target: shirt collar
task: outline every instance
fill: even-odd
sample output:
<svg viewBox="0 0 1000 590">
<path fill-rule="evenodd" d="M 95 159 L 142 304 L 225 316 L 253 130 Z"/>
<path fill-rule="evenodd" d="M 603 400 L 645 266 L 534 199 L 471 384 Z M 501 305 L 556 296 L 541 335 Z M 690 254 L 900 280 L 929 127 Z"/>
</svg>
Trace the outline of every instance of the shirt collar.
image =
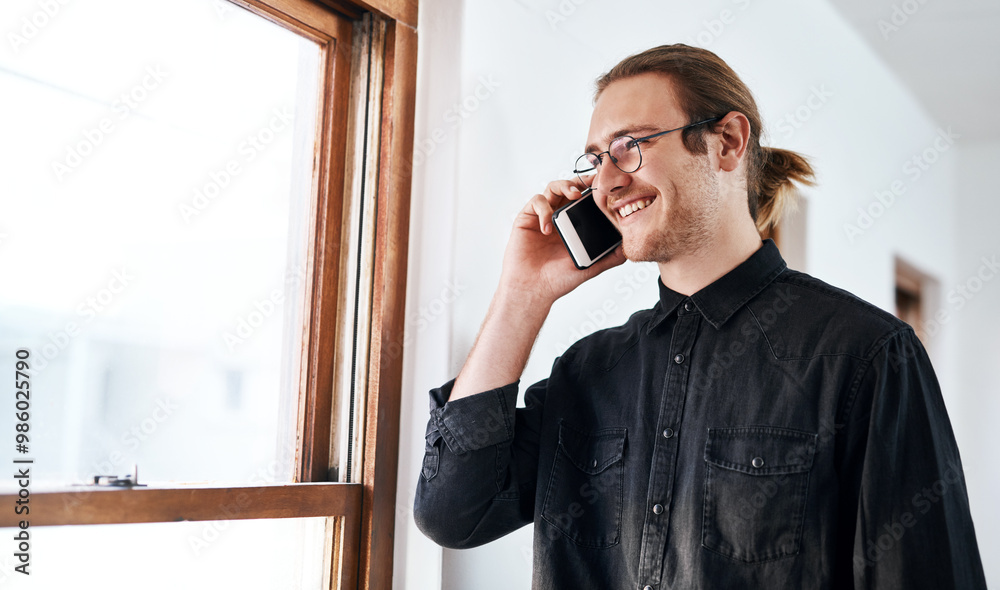
<svg viewBox="0 0 1000 590">
<path fill-rule="evenodd" d="M 768 239 L 749 258 L 723 276 L 692 295 L 689 299 L 697 309 L 714 328 L 718 329 L 741 307 L 771 283 L 787 266 L 772 240 Z M 687 297 L 665 286 L 661 279 L 658 283 L 660 296 L 659 305 L 655 308 L 652 319 L 647 329 L 647 333 L 651 331 L 678 307 Z"/>
</svg>

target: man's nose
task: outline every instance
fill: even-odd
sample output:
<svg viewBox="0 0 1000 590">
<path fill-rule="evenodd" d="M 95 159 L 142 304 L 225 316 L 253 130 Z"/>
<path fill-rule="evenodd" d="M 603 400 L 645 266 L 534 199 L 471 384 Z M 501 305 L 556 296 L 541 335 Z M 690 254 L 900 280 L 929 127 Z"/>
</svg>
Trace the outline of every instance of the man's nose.
<svg viewBox="0 0 1000 590">
<path fill-rule="evenodd" d="M 615 165 L 609 161 L 604 163 L 600 166 L 594 179 L 591 185 L 596 191 L 610 198 L 631 183 L 631 174 L 623 172 Z"/>
</svg>

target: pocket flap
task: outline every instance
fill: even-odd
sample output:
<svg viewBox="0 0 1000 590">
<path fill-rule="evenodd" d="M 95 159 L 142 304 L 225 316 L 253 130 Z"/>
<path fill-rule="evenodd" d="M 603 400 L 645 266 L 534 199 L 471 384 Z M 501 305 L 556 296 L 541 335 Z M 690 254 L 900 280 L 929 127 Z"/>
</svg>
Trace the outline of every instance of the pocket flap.
<svg viewBox="0 0 1000 590">
<path fill-rule="evenodd" d="M 754 475 L 770 475 L 808 471 L 812 465 L 816 447 L 817 435 L 789 429 L 770 427 L 742 427 L 738 428 L 709 428 L 704 460 L 717 466 Z"/>
<path fill-rule="evenodd" d="M 565 454 L 577 468 L 586 473 L 593 475 L 599 473 L 618 461 L 622 459 L 626 440 L 627 428 L 612 428 L 599 430 L 589 434 L 582 433 L 560 422 L 559 431 L 559 445 Z"/>
</svg>

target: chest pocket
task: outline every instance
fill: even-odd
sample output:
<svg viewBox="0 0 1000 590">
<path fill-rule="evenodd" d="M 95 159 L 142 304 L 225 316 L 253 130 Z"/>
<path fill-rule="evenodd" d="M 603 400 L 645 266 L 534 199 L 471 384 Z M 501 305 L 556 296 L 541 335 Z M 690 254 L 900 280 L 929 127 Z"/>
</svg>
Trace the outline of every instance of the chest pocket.
<svg viewBox="0 0 1000 590">
<path fill-rule="evenodd" d="M 815 454 L 817 435 L 788 429 L 768 427 L 710 428 L 704 458 L 706 465 L 703 514 L 702 546 L 730 558 L 749 563 L 757 563 L 797 554 L 800 548 L 810 472 Z"/>
<path fill-rule="evenodd" d="M 625 450 L 627 433 L 626 428 L 610 428 L 587 433 L 576 430 L 561 422 L 559 428 L 559 440 L 541 511 L 542 518 L 557 531 L 570 538 L 578 545 L 588 547 L 611 547 L 620 541 Z"/>
</svg>

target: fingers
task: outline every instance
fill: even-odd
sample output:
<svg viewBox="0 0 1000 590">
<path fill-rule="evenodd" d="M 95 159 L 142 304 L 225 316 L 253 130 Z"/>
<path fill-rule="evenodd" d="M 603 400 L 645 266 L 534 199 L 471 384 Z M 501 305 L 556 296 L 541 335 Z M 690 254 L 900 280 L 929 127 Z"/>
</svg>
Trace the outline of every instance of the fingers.
<svg viewBox="0 0 1000 590">
<path fill-rule="evenodd" d="M 596 174 L 589 174 L 581 179 L 577 176 L 574 180 L 577 187 L 581 189 L 588 188 L 593 188 L 595 177 L 596 179 Z"/>
<path fill-rule="evenodd" d="M 550 182 L 541 194 L 537 194 L 525 205 L 520 215 L 538 218 L 529 222 L 525 219 L 519 220 L 519 226 L 524 227 L 536 225 L 543 234 L 548 235 L 553 231 L 552 218 L 553 212 L 570 201 L 580 199 L 583 195 L 582 190 L 588 188 L 588 185 L 577 178 L 567 180 L 558 180 Z"/>
<path fill-rule="evenodd" d="M 556 205 L 557 202 L 565 202 L 565 200 L 575 200 L 581 198 L 582 194 L 582 190 L 588 188 L 588 185 L 583 183 L 578 178 L 567 180 L 558 180 L 550 182 L 546 187 L 544 194 L 551 204 Z"/>
<path fill-rule="evenodd" d="M 547 198 L 541 194 L 537 194 L 527 202 L 522 210 L 518 225 L 522 227 L 531 227 L 536 225 L 541 232 L 546 235 L 550 234 L 552 230 L 552 217 L 554 209 Z"/>
</svg>

